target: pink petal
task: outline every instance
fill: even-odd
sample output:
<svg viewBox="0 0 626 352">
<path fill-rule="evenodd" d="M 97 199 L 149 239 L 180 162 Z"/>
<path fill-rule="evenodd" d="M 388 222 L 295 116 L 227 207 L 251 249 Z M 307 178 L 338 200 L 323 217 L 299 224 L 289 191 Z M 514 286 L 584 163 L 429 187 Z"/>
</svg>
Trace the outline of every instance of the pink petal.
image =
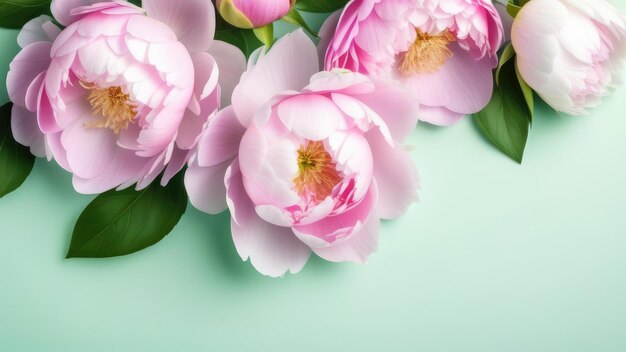
<svg viewBox="0 0 626 352">
<path fill-rule="evenodd" d="M 325 20 L 320 29 L 318 35 L 320 38 L 318 45 L 318 56 L 320 60 L 320 69 L 323 70 L 325 66 L 324 64 L 324 60 L 331 41 L 332 40 L 341 15 L 342 10 L 338 10 L 332 14 Z"/>
<path fill-rule="evenodd" d="M 83 194 L 98 194 L 115 188 L 123 184 L 132 184 L 138 180 L 141 169 L 144 165 L 145 160 L 135 156 L 132 152 L 118 149 L 113 157 L 106 166 L 106 168 L 103 172 L 92 178 L 81 178 L 74 172 L 73 185 L 76 191 Z M 126 185 L 121 188 L 126 188 Z"/>
<path fill-rule="evenodd" d="M 53 42 L 62 30 L 52 22 L 52 18 L 46 15 L 42 15 L 31 20 L 24 25 L 18 34 L 17 41 L 20 47 L 24 48 L 29 45 L 38 42 Z"/>
<path fill-rule="evenodd" d="M 221 111 L 211 120 L 198 145 L 197 161 L 200 166 L 215 166 L 228 160 L 232 160 L 238 153 L 241 140 L 246 129 L 241 125 L 237 119 L 232 105 Z"/>
<path fill-rule="evenodd" d="M 241 50 L 234 46 L 225 42 L 214 40 L 210 47 L 209 52 L 215 60 L 219 68 L 219 82 L 221 93 L 221 106 L 224 107 L 231 104 L 231 98 L 234 90 L 246 68 L 246 59 Z"/>
<path fill-rule="evenodd" d="M 46 148 L 45 135 L 41 132 L 37 123 L 37 114 L 29 111 L 24 108 L 17 105 L 13 105 L 11 116 L 11 127 L 13 136 L 16 141 L 22 145 L 29 146 L 32 154 L 38 157 L 46 157 Z"/>
<path fill-rule="evenodd" d="M 288 139 L 277 135 L 272 130 L 260 130 L 253 125 L 248 130 L 242 139 L 239 151 L 239 157 L 241 169 L 248 194 L 256 205 L 270 204 L 280 207 L 288 207 L 298 202 L 300 198 L 293 188 L 293 179 L 298 175 L 297 149 L 300 147 Z"/>
<path fill-rule="evenodd" d="M 347 240 L 336 245 L 322 248 L 313 248 L 314 252 L 323 259 L 334 262 L 348 262 L 365 263 L 368 259 L 370 255 L 376 251 L 378 247 L 380 227 L 380 222 L 375 210 L 374 210 L 368 220 L 363 224 L 359 226 L 359 230 L 355 233 Z"/>
<path fill-rule="evenodd" d="M 90 117 L 86 117 L 77 120 L 63 131 L 61 139 L 62 144 L 67 153 L 67 157 L 71 172 L 80 178 L 90 179 L 102 174 L 114 160 L 118 149 L 115 142 L 115 135 L 110 129 L 102 128 L 89 128 L 84 125 L 94 120 Z"/>
<path fill-rule="evenodd" d="M 234 90 L 232 98 L 233 104 L 238 117 L 244 126 L 249 126 L 256 112 L 273 96 L 283 91 L 290 90 L 300 90 L 307 85 L 311 76 L 319 70 L 316 49 L 312 42 L 302 30 L 297 30 L 279 39 L 265 56 L 260 57 L 256 65 L 248 70 L 243 76 L 240 83 Z"/>
<path fill-rule="evenodd" d="M 232 162 L 230 160 L 217 165 L 208 167 L 201 167 L 196 163 L 192 163 L 188 168 L 185 174 L 185 186 L 191 202 L 194 207 L 209 214 L 217 214 L 222 212 L 227 209 L 226 197 L 225 178 L 226 171 Z"/>
<path fill-rule="evenodd" d="M 232 0 L 234 7 L 240 11 L 255 27 L 261 27 L 271 23 L 287 15 L 291 7 L 292 0 Z"/>
<path fill-rule="evenodd" d="M 73 16 L 71 13 L 72 10 L 79 7 L 88 6 L 98 3 L 103 2 L 109 2 L 113 0 L 53 0 L 51 4 L 51 11 L 55 19 L 64 26 L 68 26 L 72 23 L 80 18 L 79 16 Z"/>
<path fill-rule="evenodd" d="M 327 217 L 317 222 L 305 225 L 299 225 L 294 227 L 294 232 L 298 237 L 302 241 L 313 249 L 322 248 L 333 246 L 350 239 L 371 216 L 375 209 L 378 196 L 378 192 L 375 184 L 372 184 L 365 197 L 357 204 L 340 214 Z M 377 222 L 379 220 L 378 216 L 374 214 Z"/>
<path fill-rule="evenodd" d="M 375 83 L 375 91 L 370 94 L 361 95 L 357 98 L 378 114 L 389 128 L 393 139 L 401 143 L 412 133 L 417 123 L 419 112 L 419 107 L 413 94 L 406 89 L 389 81 L 376 80 Z"/>
<path fill-rule="evenodd" d="M 467 115 L 461 113 L 457 113 L 443 107 L 433 107 L 425 105 L 421 105 L 419 111 L 419 120 L 432 124 L 440 126 L 449 126 L 454 124 L 461 120 L 461 119 Z"/>
<path fill-rule="evenodd" d="M 486 58 L 476 61 L 471 57 L 470 53 L 455 45 L 450 48 L 454 55 L 436 72 L 431 74 L 414 75 L 407 80 L 407 84 L 414 92 L 416 97 L 421 104 L 433 107 L 444 107 L 456 113 L 469 114 L 476 113 L 486 106 L 491 97 L 493 89 L 492 71 L 493 67 L 493 62 L 491 58 Z"/>
<path fill-rule="evenodd" d="M 322 140 L 327 138 L 338 129 L 343 119 L 343 114 L 331 100 L 321 95 L 296 95 L 281 102 L 277 107 L 277 112 L 280 119 L 286 127 L 294 133 L 307 140 L 316 141 Z"/>
<path fill-rule="evenodd" d="M 37 113 L 37 117 L 39 126 L 42 131 L 46 134 L 56 133 L 61 131 L 61 127 L 57 124 L 54 112 L 51 105 L 45 86 L 43 86 L 39 94 Z"/>
<path fill-rule="evenodd" d="M 10 65 L 10 70 L 7 75 L 6 85 L 9 97 L 14 104 L 24 107 L 26 107 L 26 95 L 29 87 L 41 73 L 48 69 L 50 62 L 50 57 L 51 43 L 47 42 L 36 42 L 24 48 L 13 60 Z"/>
<path fill-rule="evenodd" d="M 192 154 L 192 152 L 188 150 L 183 150 L 178 148 L 174 148 L 172 155 L 163 173 L 160 184 L 165 187 L 170 181 L 173 178 L 183 169 L 189 160 Z"/>
<path fill-rule="evenodd" d="M 417 191 L 419 187 L 419 180 L 417 172 L 408 152 L 398 143 L 394 147 L 390 146 L 380 134 L 375 131 L 371 131 L 367 136 L 372 152 L 374 160 L 374 177 L 379 190 L 379 196 L 377 206 L 378 212 L 382 219 L 394 219 L 404 214 L 409 206 L 418 200 Z"/>
<path fill-rule="evenodd" d="M 36 112 L 37 110 L 39 95 L 42 90 L 46 72 L 41 72 L 33 81 L 28 88 L 26 92 L 25 99 L 25 106 L 29 111 Z"/>
<path fill-rule="evenodd" d="M 228 199 L 229 207 L 233 216 L 231 220 L 231 230 L 236 249 L 243 260 L 249 259 L 256 270 L 265 275 L 276 277 L 282 276 L 288 271 L 295 274 L 301 270 L 307 262 L 310 255 L 310 249 L 295 236 L 290 228 L 275 226 L 264 221 L 256 215 L 253 204 L 246 194 L 236 160 L 227 173 Z"/>
<path fill-rule="evenodd" d="M 195 98 L 198 102 L 199 111 L 195 112 L 190 109 L 186 110 L 177 135 L 177 147 L 189 150 L 196 144 L 205 126 L 209 119 L 217 110 L 219 106 L 217 99 L 217 78 L 219 74 L 216 64 L 212 56 L 207 53 L 197 53 L 192 56 L 195 72 L 195 83 L 194 94 Z"/>
<path fill-rule="evenodd" d="M 332 71 L 324 71 L 317 73 L 310 78 L 310 82 L 303 91 L 306 92 L 314 92 L 319 94 L 326 93 L 341 93 L 349 95 L 358 95 L 371 93 L 376 89 L 371 79 L 361 73 L 347 72 L 340 70 L 334 70 Z"/>
<path fill-rule="evenodd" d="M 190 53 L 207 51 L 211 44 L 215 31 L 215 13 L 214 8 L 211 2 L 206 0 L 189 0 L 183 1 L 161 0 L 143 0 L 142 5 L 146 11 L 148 16 L 159 20 L 170 26 L 180 41 L 186 46 Z"/>
</svg>

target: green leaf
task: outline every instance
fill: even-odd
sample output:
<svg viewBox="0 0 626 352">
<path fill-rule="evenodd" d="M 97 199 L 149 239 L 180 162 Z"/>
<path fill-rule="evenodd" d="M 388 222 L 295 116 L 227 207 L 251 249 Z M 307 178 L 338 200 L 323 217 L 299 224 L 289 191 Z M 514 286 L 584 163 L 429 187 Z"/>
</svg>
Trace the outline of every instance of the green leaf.
<svg viewBox="0 0 626 352">
<path fill-rule="evenodd" d="M 249 57 L 255 50 L 264 45 L 257 37 L 251 29 L 241 29 L 233 27 L 228 29 L 224 29 L 216 31 L 215 39 L 224 41 L 233 45 L 239 48 L 243 52 L 246 57 Z"/>
<path fill-rule="evenodd" d="M 286 22 L 300 27 L 304 29 L 308 33 L 315 38 L 319 38 L 318 34 L 310 27 L 302 16 L 296 8 L 292 8 L 286 16 L 281 19 Z"/>
<path fill-rule="evenodd" d="M 502 67 L 500 85 L 494 85 L 494 90 L 492 98 L 488 105 L 481 111 L 475 115 L 475 121 L 481 131 L 486 137 L 490 141 L 500 150 L 520 164 L 522 161 L 530 126 L 531 112 L 524 96 L 516 75 L 514 62 L 510 61 Z"/>
<path fill-rule="evenodd" d="M 525 99 L 528 107 L 530 111 L 530 121 L 531 123 L 533 118 L 534 112 L 534 93 L 532 89 L 523 78 L 520 73 L 516 61 L 515 64 L 515 72 L 521 89 Z"/>
<path fill-rule="evenodd" d="M 32 170 L 34 164 L 35 158 L 30 152 L 28 147 L 23 146 L 14 140 L 11 130 L 11 119 L 10 119 L 12 104 L 8 103 L 0 108 L 0 198 L 12 192 L 21 186 Z"/>
<path fill-rule="evenodd" d="M 296 7 L 300 10 L 305 12 L 318 13 L 328 13 L 333 12 L 345 6 L 348 2 L 348 0 L 298 0 L 296 3 Z"/>
<path fill-rule="evenodd" d="M 271 22 L 270 24 L 260 28 L 253 29 L 253 32 L 257 38 L 258 39 L 266 46 L 268 47 L 268 48 L 272 46 L 274 42 L 274 30 L 273 25 Z"/>
<path fill-rule="evenodd" d="M 43 14 L 49 14 L 51 0 L 0 0 L 0 27 L 15 29 L 19 29 L 28 21 Z"/>
<path fill-rule="evenodd" d="M 496 84 L 500 85 L 499 84 L 499 79 L 502 66 L 515 56 L 515 52 L 513 47 L 511 43 L 509 43 L 505 48 L 502 53 L 499 60 L 499 64 L 495 74 L 495 78 Z"/>
<path fill-rule="evenodd" d="M 139 7 L 142 7 L 142 1 L 140 0 L 129 0 L 127 1 Z"/>
<path fill-rule="evenodd" d="M 512 3 L 508 3 L 507 6 L 507 11 L 510 16 L 514 18 L 515 18 L 521 9 L 521 6 L 516 5 Z"/>
<path fill-rule="evenodd" d="M 165 187 L 160 186 L 156 181 L 146 189 L 139 191 L 132 189 L 117 191 L 113 190 L 100 195 L 86 207 L 75 225 L 67 258 L 102 258 L 126 255 L 142 250 L 157 243 L 170 233 L 185 212 L 188 200 L 185 192 L 181 172 Z"/>
</svg>

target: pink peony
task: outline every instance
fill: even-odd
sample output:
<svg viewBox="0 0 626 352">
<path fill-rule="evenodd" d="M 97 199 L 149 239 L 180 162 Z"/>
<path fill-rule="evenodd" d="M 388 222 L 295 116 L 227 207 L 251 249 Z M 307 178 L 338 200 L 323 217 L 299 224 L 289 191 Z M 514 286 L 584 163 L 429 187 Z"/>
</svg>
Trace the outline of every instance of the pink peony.
<svg viewBox="0 0 626 352">
<path fill-rule="evenodd" d="M 236 81 L 245 67 L 245 59 L 239 50 L 223 42 L 213 41 L 215 14 L 211 2 L 204 0 L 190 0 L 176 3 L 168 0 L 144 0 L 142 9 L 123 1 L 54 0 L 51 7 L 55 18 L 67 28 L 61 31 L 46 16 L 35 19 L 25 26 L 17 40 L 23 49 L 13 61 L 7 79 L 8 90 L 14 105 L 12 121 L 17 141 L 30 146 L 39 157 L 46 154 L 72 173 L 75 190 L 84 193 L 98 193 L 117 187 L 127 187 L 136 183 L 138 189 L 145 187 L 164 171 L 163 184 L 182 168 L 209 118 L 215 114 L 220 104 L 220 93 L 228 98 L 233 87 L 229 82 Z"/>
<path fill-rule="evenodd" d="M 547 103 L 557 110 L 574 115 L 582 114 L 599 104 L 602 97 L 608 94 L 609 88 L 621 82 L 621 62 L 626 56 L 626 22 L 623 14 L 606 0 L 533 0 L 524 6 L 515 19 L 512 31 L 512 43 L 517 54 L 516 62 L 521 76 Z"/>
<path fill-rule="evenodd" d="M 284 37 L 265 55 L 257 51 L 258 60 L 255 65 L 251 64 L 233 93 L 232 106 L 220 111 L 201 138 L 186 174 L 185 182 L 192 205 L 208 213 L 217 213 L 229 208 L 232 216 L 231 227 L 235 246 L 243 260 L 249 259 L 255 268 L 264 275 L 279 276 L 289 271 L 298 272 L 308 260 L 311 251 L 329 261 L 364 262 L 377 247 L 380 220 L 399 217 L 417 197 L 418 178 L 408 153 L 401 145 L 417 123 L 416 105 L 408 91 L 393 84 L 372 80 L 361 74 L 343 71 L 317 73 L 319 65 L 315 46 L 301 30 Z"/>
<path fill-rule="evenodd" d="M 325 59 L 325 69 L 342 68 L 377 77 L 391 77 L 401 81 L 414 92 L 414 97 L 420 104 L 420 120 L 439 125 L 448 125 L 456 122 L 465 115 L 478 112 L 489 102 L 493 89 L 492 71 L 497 65 L 497 52 L 501 45 L 504 34 L 500 17 L 490 0 L 351 0 L 339 17 L 335 16 L 329 18 L 319 35 L 330 38 Z"/>
<path fill-rule="evenodd" d="M 235 26 L 241 28 L 257 28 L 265 26 L 287 15 L 296 1 L 294 0 L 217 0 L 216 5 L 220 14 L 226 21 Z"/>
</svg>

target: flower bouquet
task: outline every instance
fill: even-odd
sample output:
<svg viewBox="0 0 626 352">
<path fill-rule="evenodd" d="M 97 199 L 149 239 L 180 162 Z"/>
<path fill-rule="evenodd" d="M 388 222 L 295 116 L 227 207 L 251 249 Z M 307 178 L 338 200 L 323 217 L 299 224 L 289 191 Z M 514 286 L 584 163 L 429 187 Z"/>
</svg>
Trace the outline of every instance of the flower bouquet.
<svg viewBox="0 0 626 352">
<path fill-rule="evenodd" d="M 417 199 L 420 180 L 405 142 L 419 123 L 447 126 L 470 117 L 493 145 L 520 164 L 539 98 L 556 111 L 569 115 L 581 115 L 596 106 L 619 83 L 621 62 L 626 54 L 626 17 L 606 0 L 522 0 L 518 1 L 460 0 L 159 0 L 127 1 L 79 0 L 0 1 L 0 27 L 20 29 L 17 39 L 21 52 L 12 60 L 6 83 L 11 102 L 0 108 L 0 197 L 17 189 L 30 174 L 35 157 L 47 158 L 72 174 L 75 191 L 98 195 L 77 219 L 67 257 L 99 258 L 126 255 L 150 247 L 171 232 L 185 212 L 188 202 L 208 215 L 230 211 L 232 237 L 238 253 L 264 275 L 276 277 L 300 271 L 312 253 L 328 261 L 365 263 L 378 246 L 381 219 L 398 219 Z M 297 29 L 276 39 L 273 23 L 283 20 Z M 326 14 L 319 32 L 307 23 L 308 13 Z"/>
</svg>

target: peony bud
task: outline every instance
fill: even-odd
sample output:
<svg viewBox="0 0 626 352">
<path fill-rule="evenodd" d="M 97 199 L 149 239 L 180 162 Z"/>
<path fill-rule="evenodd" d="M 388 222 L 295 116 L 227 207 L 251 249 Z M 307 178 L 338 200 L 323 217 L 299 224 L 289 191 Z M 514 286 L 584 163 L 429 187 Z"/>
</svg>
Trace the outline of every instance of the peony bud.
<svg viewBox="0 0 626 352">
<path fill-rule="evenodd" d="M 574 115 L 582 114 L 599 104 L 602 96 L 608 94 L 610 88 L 620 82 L 620 62 L 626 54 L 626 25 L 623 13 L 605 0 L 532 0 L 523 7 L 515 19 L 512 30 L 512 43 L 517 54 L 517 66 L 522 77 L 550 106 L 559 111 Z"/>
<path fill-rule="evenodd" d="M 296 0 L 217 0 L 217 7 L 220 14 L 226 21 L 235 26 L 241 28 L 259 28 L 267 25 L 287 15 Z"/>
</svg>

